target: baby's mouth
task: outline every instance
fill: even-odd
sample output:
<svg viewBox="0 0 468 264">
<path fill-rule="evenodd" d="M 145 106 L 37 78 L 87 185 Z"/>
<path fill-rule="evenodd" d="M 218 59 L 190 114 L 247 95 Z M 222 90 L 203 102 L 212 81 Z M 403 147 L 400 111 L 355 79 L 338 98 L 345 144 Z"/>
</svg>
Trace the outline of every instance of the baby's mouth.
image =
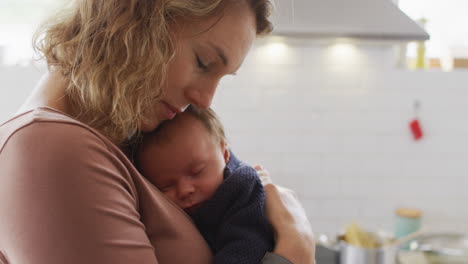
<svg viewBox="0 0 468 264">
<path fill-rule="evenodd" d="M 185 208 L 184 210 L 188 213 L 190 214 L 195 212 L 202 204 L 201 202 L 199 203 L 197 203 Z"/>
</svg>

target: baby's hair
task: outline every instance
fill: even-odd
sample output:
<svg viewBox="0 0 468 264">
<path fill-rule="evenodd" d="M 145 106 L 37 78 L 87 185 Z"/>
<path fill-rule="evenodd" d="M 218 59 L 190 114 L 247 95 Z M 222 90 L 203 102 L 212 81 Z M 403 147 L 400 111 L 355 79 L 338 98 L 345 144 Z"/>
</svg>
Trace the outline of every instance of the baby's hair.
<svg viewBox="0 0 468 264">
<path fill-rule="evenodd" d="M 168 120 L 161 123 L 153 132 L 145 133 L 134 149 L 129 151 L 129 156 L 139 170 L 140 168 L 139 160 L 138 156 L 142 154 L 147 146 L 151 144 L 171 144 L 171 136 L 168 127 L 180 117 L 179 115 L 190 115 L 202 123 L 214 140 L 218 141 L 219 143 L 228 144 L 222 123 L 216 113 L 210 108 L 204 109 L 191 105 L 182 113 L 177 115 L 174 120 Z M 185 133 L 190 133 L 190 131 L 186 131 Z"/>
<path fill-rule="evenodd" d="M 144 135 L 144 139 L 142 143 L 150 141 L 157 144 L 164 144 L 169 143 L 170 145 L 171 139 L 170 133 L 167 128 L 167 127 L 171 126 L 173 122 L 176 122 L 180 116 L 178 115 L 189 115 L 200 121 L 214 139 L 221 143 L 226 143 L 227 145 L 227 140 L 222 123 L 217 115 L 211 108 L 204 109 L 191 105 L 182 113 L 177 115 L 174 120 L 168 120 L 163 122 L 153 131 Z M 186 133 L 190 133 L 190 131 L 186 131 Z"/>
<path fill-rule="evenodd" d="M 227 143 L 227 140 L 225 134 L 223 125 L 218 116 L 211 108 L 205 109 L 200 108 L 193 105 L 191 105 L 186 109 L 185 113 L 190 114 L 198 120 L 201 121 L 210 134 L 215 137 L 218 141 L 223 143 Z"/>
</svg>

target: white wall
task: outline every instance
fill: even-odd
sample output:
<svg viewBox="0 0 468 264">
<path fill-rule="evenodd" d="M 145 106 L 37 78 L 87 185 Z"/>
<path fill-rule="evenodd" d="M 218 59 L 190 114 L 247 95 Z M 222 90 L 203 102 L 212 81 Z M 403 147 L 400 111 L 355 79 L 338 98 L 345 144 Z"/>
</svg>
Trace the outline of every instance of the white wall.
<svg viewBox="0 0 468 264">
<path fill-rule="evenodd" d="M 4 122 L 12 116 L 19 108 L 33 89 L 45 70 L 44 67 L 22 66 L 4 66 L 0 65 L 0 124 Z"/>
<path fill-rule="evenodd" d="M 370 44 L 356 47 L 331 47 L 324 43 L 312 43 L 305 41 L 292 41 L 286 46 L 268 46 L 265 41 L 260 41 L 251 53 L 236 77 L 226 78 L 220 85 L 214 105 L 224 122 L 233 148 L 239 157 L 252 164 L 258 162 L 264 164 L 277 182 L 296 190 L 304 204 L 316 232 L 335 232 L 354 219 L 371 228 L 383 227 L 392 230 L 394 208 L 398 206 L 415 206 L 425 211 L 424 225 L 435 230 L 461 230 L 467 232 L 468 210 L 465 205 L 468 195 L 465 190 L 468 185 L 468 125 L 466 121 L 468 90 L 466 86 L 468 76 L 467 72 L 411 72 L 395 69 L 394 64 L 394 51 L 390 46 Z M 33 68 L 0 68 L 0 123 L 15 112 L 39 78 L 40 71 Z M 413 142 L 407 123 L 414 117 L 413 103 L 416 98 L 422 104 L 419 114 L 426 137 L 421 142 Z"/>
</svg>

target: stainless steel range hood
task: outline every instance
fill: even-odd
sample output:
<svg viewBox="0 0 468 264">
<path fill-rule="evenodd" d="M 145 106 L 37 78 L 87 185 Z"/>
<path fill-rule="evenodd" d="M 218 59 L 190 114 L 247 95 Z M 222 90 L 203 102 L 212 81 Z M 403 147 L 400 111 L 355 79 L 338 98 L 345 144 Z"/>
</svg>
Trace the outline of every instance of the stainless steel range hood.
<svg viewBox="0 0 468 264">
<path fill-rule="evenodd" d="M 273 19 L 275 28 L 273 35 L 300 37 L 315 38 L 355 38 L 375 40 L 394 40 L 399 41 L 428 40 L 429 36 L 426 31 L 405 14 L 393 3 L 389 0 L 274 0 L 275 9 L 273 15 Z"/>
</svg>

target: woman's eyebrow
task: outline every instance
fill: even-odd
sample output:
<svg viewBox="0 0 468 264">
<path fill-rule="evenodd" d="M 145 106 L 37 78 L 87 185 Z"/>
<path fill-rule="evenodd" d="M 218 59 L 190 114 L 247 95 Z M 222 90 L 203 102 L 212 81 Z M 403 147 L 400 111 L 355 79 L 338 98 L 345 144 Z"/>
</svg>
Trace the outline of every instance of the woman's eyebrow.
<svg viewBox="0 0 468 264">
<path fill-rule="evenodd" d="M 211 42 L 208 42 L 209 46 L 216 50 L 217 54 L 221 59 L 223 63 L 223 65 L 227 67 L 229 65 L 229 61 L 226 55 L 224 54 L 226 54 L 222 48 Z"/>
</svg>

